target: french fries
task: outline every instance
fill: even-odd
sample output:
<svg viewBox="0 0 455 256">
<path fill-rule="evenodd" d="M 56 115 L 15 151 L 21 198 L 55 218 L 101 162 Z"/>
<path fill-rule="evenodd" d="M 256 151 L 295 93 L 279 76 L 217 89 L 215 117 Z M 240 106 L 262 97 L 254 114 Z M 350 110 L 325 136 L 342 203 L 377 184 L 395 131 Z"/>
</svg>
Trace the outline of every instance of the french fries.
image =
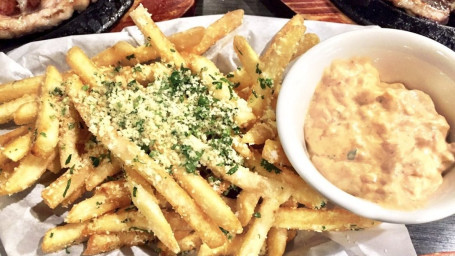
<svg viewBox="0 0 455 256">
<path fill-rule="evenodd" d="M 303 18 L 298 14 L 282 28 L 261 55 L 257 54 L 243 36 L 233 36 L 233 48 L 242 66 L 225 76 L 212 61 L 200 55 L 242 24 L 243 10 L 231 11 L 206 28 L 196 27 L 166 37 L 161 31 L 141 4 L 130 15 L 144 36 L 145 45 L 136 46 L 126 42 L 117 42 L 91 59 L 77 46 L 69 50 L 66 59 L 71 70 L 62 74 L 50 65 L 44 75 L 0 85 L 0 123 L 14 122 L 21 127 L 0 136 L 0 195 L 12 194 L 30 188 L 47 170 L 60 175 L 42 190 L 43 202 L 53 209 L 59 206 L 70 208 L 64 223 L 47 231 L 40 247 L 45 254 L 87 241 L 84 255 L 94 255 L 127 246 L 148 245 L 152 241 L 164 256 L 194 250 L 200 255 L 258 255 L 266 249 L 266 255 L 283 255 L 287 243 L 294 238 L 298 230 L 328 231 L 361 229 L 374 226 L 378 223 L 337 208 L 327 207 L 327 200 L 306 184 L 292 168 L 278 140 L 274 109 L 284 72 L 289 62 L 320 41 L 316 34 L 304 34 Z M 185 115 L 173 117 L 179 111 Z M 159 127 L 155 130 L 149 130 L 154 125 Z"/>
<path fill-rule="evenodd" d="M 35 128 L 36 132 L 35 142 L 32 148 L 32 153 L 36 156 L 45 158 L 52 154 L 58 142 L 59 119 L 57 117 L 60 113 L 60 105 L 58 99 L 57 99 L 62 92 L 61 86 L 62 80 L 61 75 L 54 66 L 48 66 L 46 73 L 46 77 L 41 89 L 41 100 Z"/>
</svg>

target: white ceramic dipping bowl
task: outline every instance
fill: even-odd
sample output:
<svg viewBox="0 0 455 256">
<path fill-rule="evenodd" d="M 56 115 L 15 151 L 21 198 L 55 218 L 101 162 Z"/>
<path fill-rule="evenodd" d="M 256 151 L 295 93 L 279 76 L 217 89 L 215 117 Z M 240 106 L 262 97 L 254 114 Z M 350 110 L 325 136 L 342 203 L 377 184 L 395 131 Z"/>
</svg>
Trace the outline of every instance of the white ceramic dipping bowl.
<svg viewBox="0 0 455 256">
<path fill-rule="evenodd" d="M 455 141 L 455 52 L 444 46 L 428 38 L 412 33 L 398 30 L 374 28 L 375 29 L 364 29 L 346 33 L 327 39 L 314 47 L 296 61 L 289 70 L 285 78 L 279 95 L 277 107 L 277 122 L 280 139 L 286 154 L 296 171 L 312 186 L 330 201 L 359 215 L 376 220 L 387 222 L 410 224 L 430 222 L 455 214 L 455 172 L 454 168 L 446 174 L 442 185 L 423 208 L 411 211 L 392 210 L 351 195 L 339 189 L 322 176 L 314 166 L 309 158 L 304 139 L 304 124 L 308 108 L 314 91 L 321 79 L 324 70 L 336 59 L 345 59 L 357 56 L 369 57 L 380 73 L 381 81 L 390 82 L 403 82 L 408 89 L 419 89 L 430 95 L 435 104 L 437 111 L 446 118 L 451 128 L 449 135 L 449 141 Z"/>
</svg>

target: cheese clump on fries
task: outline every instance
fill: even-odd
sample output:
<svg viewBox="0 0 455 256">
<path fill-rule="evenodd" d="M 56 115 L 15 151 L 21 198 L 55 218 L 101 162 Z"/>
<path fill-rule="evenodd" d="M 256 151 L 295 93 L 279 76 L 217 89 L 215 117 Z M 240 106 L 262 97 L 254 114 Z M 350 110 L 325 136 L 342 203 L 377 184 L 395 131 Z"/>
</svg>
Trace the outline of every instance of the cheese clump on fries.
<svg viewBox="0 0 455 256">
<path fill-rule="evenodd" d="M 178 68 L 169 64 L 154 63 L 155 68 L 154 72 L 155 80 L 144 87 L 135 80 L 125 82 L 106 79 L 102 83 L 105 87 L 96 87 L 84 100 L 84 104 L 88 104 L 93 118 L 90 127 L 98 127 L 100 133 L 109 132 L 110 126 L 114 125 L 119 134 L 133 142 L 170 172 L 177 161 L 190 173 L 194 173 L 200 165 L 199 161 L 205 162 L 214 161 L 216 165 L 229 166 L 228 173 L 234 173 L 243 163 L 243 159 L 232 147 L 233 139 L 232 134 L 240 134 L 240 127 L 235 123 L 234 118 L 238 110 L 234 101 L 219 100 L 215 98 L 201 80 L 198 74 L 191 74 L 190 70 L 182 67 Z M 225 78 L 221 76 L 220 81 L 214 81 L 215 86 L 220 87 L 233 85 Z M 136 65 L 132 72 L 142 72 L 141 65 Z M 178 155 L 179 159 L 168 159 Z M 174 150 L 177 155 L 168 154 Z M 232 92 L 231 97 L 237 97 Z"/>
</svg>

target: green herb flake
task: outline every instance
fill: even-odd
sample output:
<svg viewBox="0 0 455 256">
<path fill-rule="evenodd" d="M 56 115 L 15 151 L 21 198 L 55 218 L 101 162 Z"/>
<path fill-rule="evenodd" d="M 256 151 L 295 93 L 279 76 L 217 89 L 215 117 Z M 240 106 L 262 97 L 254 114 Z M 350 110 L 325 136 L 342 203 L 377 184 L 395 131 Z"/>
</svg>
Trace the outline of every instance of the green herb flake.
<svg viewBox="0 0 455 256">
<path fill-rule="evenodd" d="M 52 232 L 51 232 L 49 237 L 52 238 L 53 238 L 54 233 Z"/>
<path fill-rule="evenodd" d="M 347 159 L 350 160 L 354 160 L 356 156 L 357 152 L 357 149 L 356 148 L 351 150 L 347 153 Z"/>
<path fill-rule="evenodd" d="M 258 78 L 259 83 L 260 81 L 260 86 L 262 89 L 266 89 L 266 87 L 271 88 L 272 88 L 273 84 L 273 81 L 269 78 L 265 78 L 259 77 L 261 78 Z"/>
<path fill-rule="evenodd" d="M 126 59 L 129 60 L 136 58 L 135 57 L 135 55 L 133 54 L 126 56 Z"/>
<path fill-rule="evenodd" d="M 229 240 L 232 239 L 232 235 L 229 233 L 230 232 L 226 230 L 221 227 L 219 227 L 220 229 L 223 233 L 223 234 L 227 235 L 226 236 Z"/>
<path fill-rule="evenodd" d="M 258 74 L 262 74 L 262 70 L 259 69 L 259 63 L 257 63 L 256 66 L 256 73 Z"/>
<path fill-rule="evenodd" d="M 71 162 L 72 154 L 69 154 L 65 162 L 65 165 L 69 164 Z"/>
<path fill-rule="evenodd" d="M 133 188 L 133 197 L 136 197 L 137 192 L 137 188 L 135 185 Z"/>
<path fill-rule="evenodd" d="M 66 247 L 65 250 L 66 254 L 70 254 L 72 252 L 70 252 L 68 247 Z"/>
<path fill-rule="evenodd" d="M 268 160 L 262 159 L 261 158 L 261 162 L 260 164 L 266 171 L 271 172 L 273 171 L 274 172 L 277 174 L 281 173 L 281 170 L 274 165 L 267 161 Z"/>
<path fill-rule="evenodd" d="M 233 167 L 228 170 L 227 174 L 230 175 L 231 175 L 238 171 L 239 167 L 239 165 L 237 165 Z"/>
<path fill-rule="evenodd" d="M 40 132 L 40 135 L 46 138 L 47 136 L 48 135 L 44 132 Z"/>
<path fill-rule="evenodd" d="M 71 181 L 71 177 L 67 182 L 67 184 L 63 194 L 63 198 L 64 196 L 65 198 L 68 191 L 69 187 L 70 189 Z"/>
<path fill-rule="evenodd" d="M 50 94 L 54 96 L 63 96 L 63 92 L 59 87 L 55 87 L 53 91 L 52 90 Z"/>
<path fill-rule="evenodd" d="M 170 51 L 174 53 L 175 52 L 176 52 L 174 48 L 173 50 L 171 47 Z"/>
<path fill-rule="evenodd" d="M 88 157 L 90 158 L 91 162 L 94 167 L 98 167 L 100 163 L 100 158 L 98 157 L 92 156 Z"/>
<path fill-rule="evenodd" d="M 260 212 L 255 212 L 254 214 L 253 212 L 253 217 L 257 218 L 261 218 L 261 216 Z"/>
</svg>

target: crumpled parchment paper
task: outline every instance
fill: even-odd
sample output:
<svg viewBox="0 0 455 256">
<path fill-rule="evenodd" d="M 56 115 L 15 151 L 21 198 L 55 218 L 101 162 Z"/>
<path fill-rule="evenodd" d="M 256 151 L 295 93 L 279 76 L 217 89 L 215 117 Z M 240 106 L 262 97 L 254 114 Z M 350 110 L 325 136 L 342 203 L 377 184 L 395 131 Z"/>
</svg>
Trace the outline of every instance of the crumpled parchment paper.
<svg viewBox="0 0 455 256">
<path fill-rule="evenodd" d="M 62 223 L 67 209 L 59 208 L 52 210 L 43 203 L 40 195 L 43 188 L 56 178 L 53 174 L 45 174 L 38 184 L 20 193 L 9 196 L 0 197 L 0 241 L 8 255 L 43 255 L 40 249 L 40 243 L 46 230 Z M 368 255 L 416 255 L 407 230 L 404 225 L 389 224 L 383 224 L 371 229 L 360 231 L 334 232 L 300 232 L 296 239 L 288 247 L 286 255 L 331 255 L 335 256 Z M 132 44 L 143 43 L 144 39 L 136 27 L 128 27 L 123 32 L 106 34 L 75 36 L 30 43 L 6 54 L 0 52 L 0 83 L 44 73 L 46 66 L 55 65 L 61 72 L 68 69 L 65 59 L 65 53 L 73 46 L 80 46 L 89 56 L 93 56 L 97 53 L 121 40 L 125 40 Z M 221 40 L 207 52 L 206 56 L 213 60 L 224 73 L 235 69 L 239 63 L 232 46 L 233 35 L 244 35 L 258 54 L 262 51 L 271 38 L 284 24 L 288 20 L 275 18 L 245 16 L 243 25 Z M 207 26 L 220 17 L 215 15 L 180 19 L 157 23 L 163 32 L 168 35 L 196 26 Z M 344 32 L 359 29 L 379 29 L 375 27 L 367 27 L 312 21 L 306 21 L 307 32 L 317 33 L 322 40 Z M 105 255 L 149 255 L 153 252 L 147 247 L 132 247 L 113 251 Z M 80 255 L 83 250 L 84 245 L 77 245 L 69 248 L 70 255 Z M 64 250 L 51 255 L 68 255 Z M 3 131 L 8 128 L 3 127 Z"/>
</svg>

